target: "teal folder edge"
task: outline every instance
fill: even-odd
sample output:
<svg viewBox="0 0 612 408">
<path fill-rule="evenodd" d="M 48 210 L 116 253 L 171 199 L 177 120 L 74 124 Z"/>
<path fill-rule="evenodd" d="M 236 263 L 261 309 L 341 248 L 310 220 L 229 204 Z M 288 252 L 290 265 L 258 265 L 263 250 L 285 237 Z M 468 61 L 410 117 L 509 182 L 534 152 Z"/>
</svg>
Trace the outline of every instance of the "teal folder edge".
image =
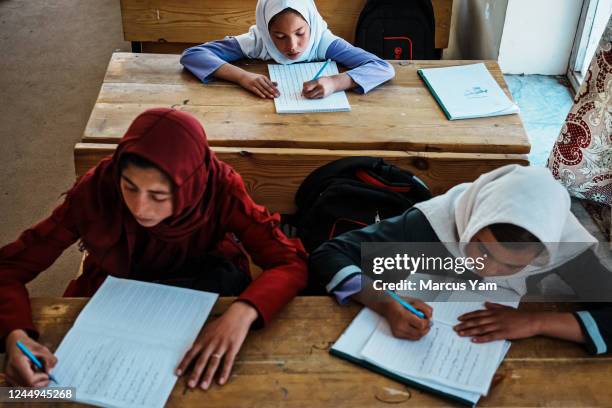
<svg viewBox="0 0 612 408">
<path fill-rule="evenodd" d="M 417 383 L 407 378 L 400 376 L 368 362 L 354 357 L 349 354 L 331 348 L 329 352 L 332 355 L 344 359 L 382 375 L 399 382 L 445 398 L 459 403 L 466 406 L 473 407 L 477 406 L 470 401 L 463 399 L 454 395 L 442 392 L 442 391 Z"/>
<path fill-rule="evenodd" d="M 443 111 L 446 116 L 448 120 L 455 120 L 455 119 L 451 117 L 450 113 L 447 110 L 439 97 L 429 82 L 424 74 L 422 69 L 418 69 L 417 72 L 419 76 L 423 81 L 426 85 L 430 92 L 433 96 L 436 101 Z"/>
</svg>

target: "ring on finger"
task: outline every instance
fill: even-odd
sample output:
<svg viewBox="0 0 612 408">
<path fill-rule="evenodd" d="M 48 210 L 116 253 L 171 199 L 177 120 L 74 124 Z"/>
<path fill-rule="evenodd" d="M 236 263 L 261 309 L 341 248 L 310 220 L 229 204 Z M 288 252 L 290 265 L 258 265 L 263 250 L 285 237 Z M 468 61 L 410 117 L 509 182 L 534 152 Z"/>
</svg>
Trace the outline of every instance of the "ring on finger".
<svg viewBox="0 0 612 408">
<path fill-rule="evenodd" d="M 223 355 L 220 353 L 213 353 L 211 356 L 211 357 L 220 359 Z"/>
</svg>

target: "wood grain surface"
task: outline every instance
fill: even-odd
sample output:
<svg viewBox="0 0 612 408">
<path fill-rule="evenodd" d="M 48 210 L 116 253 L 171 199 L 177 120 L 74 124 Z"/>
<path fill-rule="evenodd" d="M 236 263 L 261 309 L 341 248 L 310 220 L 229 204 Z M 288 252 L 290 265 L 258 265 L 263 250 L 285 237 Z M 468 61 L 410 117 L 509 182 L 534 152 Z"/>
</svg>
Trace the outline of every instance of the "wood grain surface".
<svg viewBox="0 0 612 408">
<path fill-rule="evenodd" d="M 125 41 L 157 42 L 161 45 L 168 43 L 201 43 L 223 38 L 228 35 L 237 35 L 247 32 L 250 26 L 255 24 L 255 10 L 257 0 L 121 0 L 121 7 L 124 36 Z M 317 7 L 332 32 L 348 41 L 353 43 L 357 19 L 367 0 L 316 0 Z M 448 48 L 452 8 L 452 0 L 432 0 L 436 22 L 435 33 L 435 48 Z"/>
<path fill-rule="evenodd" d="M 282 115 L 276 114 L 273 102 L 256 97 L 234 84 L 222 81 L 204 85 L 182 68 L 177 55 L 115 53 L 112 57 L 99 95 L 83 135 L 83 141 L 93 143 L 114 143 L 122 136 L 133 119 L 147 108 L 166 106 L 184 110 L 196 116 L 204 126 L 211 146 L 263 148 L 297 148 L 347 150 L 385 150 L 454 153 L 527 154 L 531 148 L 519 114 L 514 115 L 449 122 L 417 74 L 418 68 L 463 64 L 468 61 L 422 61 L 418 63 L 393 62 L 397 77 L 366 95 L 347 92 L 352 112 Z M 507 88 L 497 62 L 487 61 L 487 65 L 494 77 L 507 93 Z M 242 66 L 250 71 L 263 73 L 267 71 L 266 63 L 246 62 Z"/>
<path fill-rule="evenodd" d="M 473 181 L 481 174 L 507 164 L 529 165 L 525 155 L 408 152 L 394 151 L 357 151 L 310 149 L 241 148 L 223 147 L 213 147 L 218 158 L 234 167 L 242 176 L 249 193 L 256 202 L 267 207 L 270 211 L 290 214 L 295 212 L 294 197 L 299 186 L 305 177 L 318 167 L 339 158 L 364 155 L 383 158 L 388 162 L 412 172 L 424 181 L 435 195 L 443 193 L 456 184 Z M 78 176 L 97 164 L 103 157 L 113 154 L 116 144 L 105 144 L 78 143 L 75 147 L 75 168 Z"/>
<path fill-rule="evenodd" d="M 183 379 L 179 379 L 168 402 L 167 407 L 386 407 L 437 407 L 453 405 L 448 401 L 399 383 L 330 355 L 328 350 L 359 310 L 356 305 L 340 307 L 329 297 L 298 297 L 265 329 L 250 333 L 239 355 L 229 383 L 222 387 L 215 385 L 207 392 L 199 390 L 187 390 Z M 496 375 L 490 394 L 479 402 L 479 407 L 543 407 L 610 406 L 612 399 L 612 356 L 589 357 L 580 346 L 567 342 L 538 337 L 530 339 L 515 341 Z M 34 298 L 32 302 L 34 321 L 41 334 L 40 340 L 54 351 L 88 299 L 64 298 Z M 215 319 L 228 307 L 233 299 L 221 298 L 210 315 Z M 535 310 L 557 308 L 553 305 L 532 304 L 527 307 Z M 39 406 L 33 404 L 20 406 Z"/>
</svg>

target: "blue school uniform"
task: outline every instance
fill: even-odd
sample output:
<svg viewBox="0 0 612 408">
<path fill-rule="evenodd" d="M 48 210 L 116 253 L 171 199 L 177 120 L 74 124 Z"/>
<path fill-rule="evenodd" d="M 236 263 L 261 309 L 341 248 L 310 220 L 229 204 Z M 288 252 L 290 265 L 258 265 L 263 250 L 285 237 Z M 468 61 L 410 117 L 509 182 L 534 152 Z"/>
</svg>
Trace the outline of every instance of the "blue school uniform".
<svg viewBox="0 0 612 408">
<path fill-rule="evenodd" d="M 337 37 L 328 47 L 325 58 L 333 60 L 348 68 L 347 73 L 358 86 L 353 90 L 359 93 L 366 93 L 381 84 L 393 78 L 395 74 L 393 67 L 387 62 L 370 53 L 352 45 L 343 39 Z M 203 82 L 207 83 L 211 81 L 213 73 L 223 64 L 246 58 L 237 40 L 233 37 L 228 37 L 222 40 L 214 41 L 189 48 L 182 54 L 180 63 Z"/>
</svg>

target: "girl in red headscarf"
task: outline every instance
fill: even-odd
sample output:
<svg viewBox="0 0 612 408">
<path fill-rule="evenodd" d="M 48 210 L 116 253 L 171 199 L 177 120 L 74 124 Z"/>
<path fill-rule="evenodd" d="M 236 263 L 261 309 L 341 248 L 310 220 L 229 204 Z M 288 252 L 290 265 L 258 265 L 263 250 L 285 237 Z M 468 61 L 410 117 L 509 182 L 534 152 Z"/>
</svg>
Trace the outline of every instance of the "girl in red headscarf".
<svg viewBox="0 0 612 408">
<path fill-rule="evenodd" d="M 67 194 L 65 200 L 49 217 L 25 232 L 14 242 L 0 249 L 0 336 L 7 352 L 6 376 L 12 383 L 27 386 L 47 386 L 48 375 L 57 360 L 48 349 L 36 342 L 37 332 L 33 324 L 28 294 L 25 285 L 53 263 L 66 248 L 78 240 L 87 251 L 82 274 L 68 286 L 64 296 L 92 296 L 108 275 L 173 284 L 177 282 L 238 297 L 222 316 L 204 327 L 198 338 L 177 367 L 177 375 L 182 375 L 190 363 L 195 363 L 187 385 L 207 389 L 220 367 L 219 384 L 227 382 L 235 357 L 252 325 L 264 325 L 307 284 L 306 255 L 300 244 L 288 239 L 278 228 L 279 218 L 253 202 L 246 192 L 242 179 L 230 166 L 218 160 L 208 146 L 203 128 L 197 120 L 186 113 L 170 109 L 151 109 L 138 116 L 120 142 L 113 156 L 106 158 L 83 176 Z M 256 264 L 263 268 L 262 274 L 252 282 L 246 273 L 211 254 L 228 254 L 228 248 L 238 248 L 238 239 Z M 15 345 L 18 339 L 45 362 L 46 373 L 37 373 Z"/>
</svg>

